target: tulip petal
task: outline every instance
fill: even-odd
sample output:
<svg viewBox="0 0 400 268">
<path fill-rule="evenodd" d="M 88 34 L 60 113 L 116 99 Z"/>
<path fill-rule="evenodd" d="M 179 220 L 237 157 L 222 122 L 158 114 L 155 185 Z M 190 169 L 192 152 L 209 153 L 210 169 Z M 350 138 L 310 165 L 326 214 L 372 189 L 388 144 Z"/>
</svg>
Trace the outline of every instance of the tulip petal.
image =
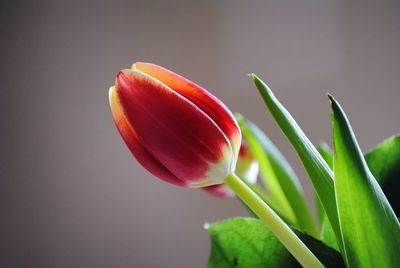
<svg viewBox="0 0 400 268">
<path fill-rule="evenodd" d="M 205 191 L 217 197 L 234 197 L 235 195 L 235 194 L 229 187 L 224 184 L 217 184 L 219 185 L 214 185 L 202 188 L 205 190 Z"/>
<path fill-rule="evenodd" d="M 217 98 L 201 87 L 187 79 L 175 73 L 155 64 L 138 62 L 133 65 L 132 69 L 142 72 L 160 81 L 172 89 L 192 102 L 211 118 L 221 129 L 230 141 L 236 161 L 239 152 L 241 141 L 241 136 L 240 129 L 234 117 L 227 107 Z"/>
<path fill-rule="evenodd" d="M 127 120 L 123 112 L 115 87 L 111 87 L 109 90 L 109 100 L 111 108 L 112 114 L 115 124 L 123 139 L 131 152 L 140 164 L 146 168 L 149 172 L 158 177 L 170 183 L 180 186 L 184 186 L 186 184 L 174 175 L 155 158 L 148 152 L 139 140 L 134 130 L 130 124 Z"/>
<path fill-rule="evenodd" d="M 117 93 L 125 114 L 128 120 L 134 129 L 139 139 L 148 151 L 173 174 L 191 187 L 200 187 L 219 183 L 225 180 L 226 176 L 233 171 L 234 167 L 232 160 L 232 150 L 229 142 L 218 126 L 201 110 L 191 102 L 162 83 L 144 73 L 133 70 L 122 70 L 117 76 Z"/>
<path fill-rule="evenodd" d="M 254 184 L 257 182 L 257 179 L 259 171 L 259 167 L 258 162 L 253 155 L 248 146 L 246 142 L 243 141 L 241 147 L 240 146 L 239 156 L 236 167 L 235 173 L 240 177 L 244 179 L 249 183 Z"/>
</svg>

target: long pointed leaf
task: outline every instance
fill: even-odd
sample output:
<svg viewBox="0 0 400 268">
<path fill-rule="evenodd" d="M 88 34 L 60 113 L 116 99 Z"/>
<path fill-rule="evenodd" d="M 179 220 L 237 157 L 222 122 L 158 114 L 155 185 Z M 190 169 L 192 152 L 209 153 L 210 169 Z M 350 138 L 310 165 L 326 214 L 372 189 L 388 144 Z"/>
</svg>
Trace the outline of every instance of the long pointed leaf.
<svg viewBox="0 0 400 268">
<path fill-rule="evenodd" d="M 336 238 L 334 232 L 330 223 L 324 211 L 321 211 L 321 207 L 322 205 L 317 196 L 316 204 L 320 217 L 320 221 L 322 225 L 321 228 L 321 237 L 322 241 L 326 243 L 328 245 L 338 250 L 338 246 Z M 318 146 L 318 150 L 319 152 L 331 169 L 333 168 L 333 156 L 332 152 L 330 148 L 325 142 L 321 142 Z"/>
<path fill-rule="evenodd" d="M 394 135 L 376 146 L 364 155 L 367 164 L 371 172 L 380 185 L 384 193 L 396 214 L 398 217 L 400 214 L 400 163 L 400 135 Z M 323 149 L 319 147 L 319 151 L 327 162 L 327 163 L 332 162 L 333 153 L 329 146 L 325 144 Z"/>
<path fill-rule="evenodd" d="M 334 189 L 333 173 L 327 164 L 290 114 L 276 98 L 269 87 L 259 78 L 254 74 L 249 75 L 254 81 L 256 86 L 263 98 L 266 105 L 283 132 L 296 151 L 304 167 L 308 174 L 320 200 L 330 221 L 338 241 L 341 241 L 341 236 L 339 226 Z"/>
<path fill-rule="evenodd" d="M 280 152 L 262 131 L 255 125 L 241 116 L 237 115 L 237 119 L 243 135 L 248 142 L 249 146 L 259 163 L 261 173 L 272 196 L 277 195 L 289 208 L 295 219 L 295 223 L 299 228 L 307 233 L 317 237 L 319 236 L 318 228 L 305 198 L 303 190 L 299 181 L 293 170 L 287 161 Z"/>
<path fill-rule="evenodd" d="M 333 158 L 332 153 L 329 147 L 325 142 L 321 142 L 318 146 L 317 149 L 320 154 L 325 161 L 332 170 L 333 167 Z M 315 202 L 319 218 L 321 225 L 324 221 L 324 217 L 325 219 L 326 215 L 321 202 L 318 197 L 319 196 L 315 196 Z M 315 192 L 314 190 L 314 194 L 316 194 Z"/>
<path fill-rule="evenodd" d="M 400 244 L 400 226 L 393 210 L 388 202 L 379 185 L 368 168 L 347 118 L 340 106 L 334 98 L 330 96 L 332 109 L 332 113 L 334 144 L 334 166 L 336 194 L 346 262 L 349 267 L 397 267 L 400 263 L 400 256 L 399 252 Z"/>
<path fill-rule="evenodd" d="M 332 151 L 328 144 L 324 143 L 326 142 L 321 142 L 318 147 L 318 150 L 321 155 L 330 168 L 333 169 L 333 156 Z"/>
</svg>

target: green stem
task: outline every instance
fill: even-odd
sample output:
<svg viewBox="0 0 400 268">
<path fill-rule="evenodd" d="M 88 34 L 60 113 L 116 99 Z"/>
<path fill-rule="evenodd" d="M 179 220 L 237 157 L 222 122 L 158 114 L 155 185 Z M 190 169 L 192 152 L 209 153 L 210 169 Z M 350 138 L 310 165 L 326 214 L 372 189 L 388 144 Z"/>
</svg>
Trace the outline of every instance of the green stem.
<svg viewBox="0 0 400 268">
<path fill-rule="evenodd" d="M 227 177 L 225 184 L 229 186 L 243 202 L 245 202 L 250 209 L 265 223 L 270 230 L 281 242 L 303 267 L 325 267 L 297 236 L 279 217 L 279 216 L 254 193 L 236 174 L 233 173 Z"/>
</svg>

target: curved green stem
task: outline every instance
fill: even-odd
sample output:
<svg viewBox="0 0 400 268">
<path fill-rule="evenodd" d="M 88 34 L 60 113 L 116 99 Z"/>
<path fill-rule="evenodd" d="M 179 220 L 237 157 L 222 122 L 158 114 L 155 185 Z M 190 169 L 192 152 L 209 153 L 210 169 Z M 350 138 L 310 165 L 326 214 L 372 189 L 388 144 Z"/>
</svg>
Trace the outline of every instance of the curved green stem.
<svg viewBox="0 0 400 268">
<path fill-rule="evenodd" d="M 265 223 L 270 230 L 281 242 L 303 267 L 324 267 L 324 266 L 299 238 L 279 217 L 274 211 L 259 198 L 257 194 L 252 191 L 237 175 L 233 173 L 227 177 L 225 184 L 229 186 L 243 202 L 245 202 L 250 209 Z"/>
</svg>

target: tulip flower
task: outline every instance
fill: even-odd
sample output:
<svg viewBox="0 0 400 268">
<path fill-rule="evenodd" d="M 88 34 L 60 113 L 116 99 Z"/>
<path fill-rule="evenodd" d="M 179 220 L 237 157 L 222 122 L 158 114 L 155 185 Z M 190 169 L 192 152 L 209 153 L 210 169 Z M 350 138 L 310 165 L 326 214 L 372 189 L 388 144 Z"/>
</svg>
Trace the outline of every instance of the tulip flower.
<svg viewBox="0 0 400 268">
<path fill-rule="evenodd" d="M 235 118 L 223 103 L 203 88 L 181 76 L 160 66 L 147 63 L 135 63 L 131 69 L 120 70 L 116 78 L 115 85 L 109 89 L 109 99 L 114 122 L 127 146 L 140 164 L 155 176 L 173 184 L 189 188 L 200 188 L 224 183 L 261 219 L 303 266 L 316 267 L 322 266 L 312 253 L 296 235 L 262 199 L 253 191 L 234 173 L 241 142 L 241 133 Z"/>
<path fill-rule="evenodd" d="M 241 178 L 247 181 L 248 183 L 255 184 L 257 181 L 258 172 L 259 168 L 257 160 L 256 160 L 245 141 L 242 141 L 241 148 L 240 146 L 239 156 L 237 161 L 235 173 Z M 214 185 L 203 188 L 206 191 L 217 197 L 231 197 L 235 196 L 234 192 L 225 184 L 217 184 L 219 185 Z"/>
<path fill-rule="evenodd" d="M 151 173 L 157 177 L 175 185 L 191 188 L 195 188 L 215 185 L 224 182 L 228 175 L 234 172 L 241 142 L 241 133 L 237 123 L 232 114 L 222 102 L 202 87 L 175 73 L 162 67 L 148 63 L 135 63 L 131 69 L 120 70 L 116 78 L 115 85 L 109 89 L 109 99 L 114 122 L 127 146 L 139 163 Z"/>
</svg>

